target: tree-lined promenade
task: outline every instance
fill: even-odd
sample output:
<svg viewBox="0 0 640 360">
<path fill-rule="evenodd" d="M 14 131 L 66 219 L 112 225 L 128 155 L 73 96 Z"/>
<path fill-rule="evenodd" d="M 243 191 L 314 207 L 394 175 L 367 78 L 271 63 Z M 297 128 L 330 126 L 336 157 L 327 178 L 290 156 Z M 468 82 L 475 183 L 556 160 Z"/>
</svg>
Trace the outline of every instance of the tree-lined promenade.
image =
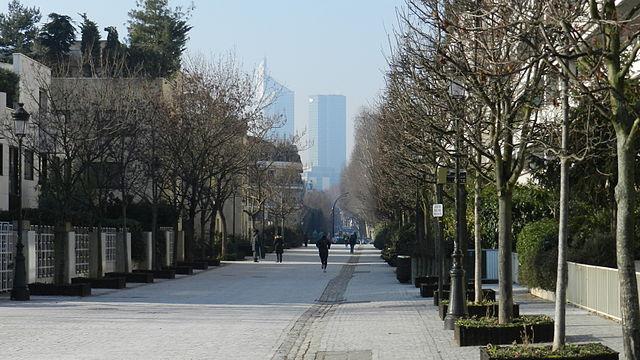
<svg viewBox="0 0 640 360">
<path fill-rule="evenodd" d="M 438 223 L 430 214 L 435 194 L 438 167 L 452 169 L 457 161 L 467 170 L 466 191 L 451 192 L 445 197 L 444 240 L 466 230 L 476 255 L 476 269 L 481 269 L 480 248 L 499 248 L 499 321 L 502 325 L 515 320 L 512 311 L 512 251 L 519 250 L 527 284 L 556 291 L 556 303 L 554 350 L 561 350 L 565 344 L 566 260 L 617 267 L 619 276 L 621 315 L 626 358 L 635 359 L 640 356 L 640 316 L 634 260 L 638 258 L 638 231 L 633 217 L 637 211 L 636 140 L 640 118 L 636 108 L 638 86 L 632 72 L 640 45 L 637 28 L 638 4 L 609 1 L 452 1 L 408 0 L 399 13 L 387 74 L 387 86 L 376 107 L 364 110 L 357 121 L 355 150 L 343 180 L 343 190 L 351 192 L 347 207 L 388 235 L 387 252 L 428 258 L 427 264 L 436 262 L 433 249 L 443 245 L 451 253 L 450 244 L 438 242 Z M 452 216 L 468 192 L 470 208 L 466 219 Z M 479 297 L 480 277 L 476 270 L 475 289 Z M 455 242 L 466 256 L 466 244 Z"/>
</svg>

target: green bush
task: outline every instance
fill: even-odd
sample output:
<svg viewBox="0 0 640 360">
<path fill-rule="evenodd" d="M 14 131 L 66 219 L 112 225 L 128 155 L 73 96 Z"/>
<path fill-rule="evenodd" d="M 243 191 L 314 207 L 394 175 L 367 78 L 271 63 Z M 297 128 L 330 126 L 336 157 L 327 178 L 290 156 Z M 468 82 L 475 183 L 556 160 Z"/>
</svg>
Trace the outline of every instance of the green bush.
<svg viewBox="0 0 640 360">
<path fill-rule="evenodd" d="M 521 283 L 529 287 L 535 287 L 550 290 L 555 290 L 557 267 L 557 246 L 558 226 L 556 221 L 552 219 L 545 219 L 527 224 L 521 231 L 518 236 L 517 248 L 518 258 L 520 263 L 519 272 L 519 279 Z"/>
<path fill-rule="evenodd" d="M 415 224 L 409 224 L 407 225 L 401 226 L 395 229 L 391 237 L 391 241 L 396 245 L 396 250 L 398 255 L 412 255 L 415 247 Z"/>
<path fill-rule="evenodd" d="M 303 245 L 304 239 L 304 235 L 300 228 L 293 229 L 289 227 L 285 226 L 284 241 L 285 248 L 290 248 L 299 247 Z M 273 241 L 275 233 L 279 234 L 281 230 L 280 227 L 270 226 L 265 228 L 264 237 L 264 246 L 273 246 Z"/>
<path fill-rule="evenodd" d="M 392 224 L 388 222 L 380 222 L 375 226 L 374 231 L 374 240 L 373 244 L 375 248 L 379 250 L 383 250 L 388 242 L 390 241 L 390 237 L 393 230 Z"/>
<path fill-rule="evenodd" d="M 570 235 L 568 257 L 569 261 L 598 266 L 604 266 L 616 268 L 616 251 L 615 236 L 611 229 L 610 214 L 608 210 L 596 210 L 584 204 L 582 208 L 574 206 L 576 214 L 569 218 L 570 224 Z"/>
<path fill-rule="evenodd" d="M 512 201 L 512 220 L 511 235 L 514 240 L 514 250 L 517 246 L 517 236 L 527 224 L 551 217 L 553 216 L 554 210 L 558 203 L 554 193 L 534 185 L 519 185 L 514 189 Z M 495 187 L 487 185 L 483 189 L 481 195 L 481 206 L 480 213 L 482 238 L 484 243 L 482 247 L 497 248 L 498 242 L 498 199 Z M 473 192 L 470 191 L 467 201 L 468 211 L 473 211 Z M 467 218 L 470 223 L 468 229 L 473 229 L 473 214 L 468 212 Z M 452 229 L 455 229 L 455 223 Z M 467 234 L 473 234 L 472 231 Z M 454 217 L 451 221 L 455 221 Z"/>
</svg>

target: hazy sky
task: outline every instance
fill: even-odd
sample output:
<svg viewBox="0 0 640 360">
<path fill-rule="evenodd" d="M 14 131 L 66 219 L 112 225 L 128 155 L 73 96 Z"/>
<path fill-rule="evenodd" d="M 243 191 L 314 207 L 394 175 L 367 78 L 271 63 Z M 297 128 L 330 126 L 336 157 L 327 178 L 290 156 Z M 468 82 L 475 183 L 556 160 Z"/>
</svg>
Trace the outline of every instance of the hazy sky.
<svg viewBox="0 0 640 360">
<path fill-rule="evenodd" d="M 308 96 L 318 94 L 341 94 L 347 96 L 347 148 L 349 153 L 353 144 L 352 119 L 360 107 L 371 103 L 383 85 L 383 73 L 386 63 L 385 54 L 388 54 L 388 37 L 396 23 L 396 7 L 403 5 L 402 0 L 196 0 L 170 0 L 171 6 L 195 4 L 190 23 L 193 27 L 188 45 L 188 52 L 214 56 L 233 51 L 249 70 L 255 68 L 263 57 L 267 57 L 271 76 L 296 92 L 295 112 L 297 129 L 304 128 L 308 117 Z M 52 12 L 69 15 L 79 22 L 78 13 L 86 12 L 89 18 L 97 22 L 100 28 L 116 25 L 122 38 L 126 36 L 126 24 L 129 10 L 135 7 L 135 0 L 21 0 L 22 4 L 39 7 L 44 17 Z"/>
</svg>

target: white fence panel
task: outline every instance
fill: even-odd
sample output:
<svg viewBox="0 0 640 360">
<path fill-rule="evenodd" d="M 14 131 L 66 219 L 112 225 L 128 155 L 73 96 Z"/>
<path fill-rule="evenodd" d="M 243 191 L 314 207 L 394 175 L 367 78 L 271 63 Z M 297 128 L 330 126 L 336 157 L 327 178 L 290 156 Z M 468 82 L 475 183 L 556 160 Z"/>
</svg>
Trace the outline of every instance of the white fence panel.
<svg viewBox="0 0 640 360">
<path fill-rule="evenodd" d="M 486 279 L 498 279 L 498 249 L 487 249 L 483 251 L 485 251 L 486 257 Z"/>
<path fill-rule="evenodd" d="M 102 228 L 104 239 L 105 268 L 104 271 L 107 272 L 116 272 L 116 261 L 117 257 L 116 248 L 116 239 L 117 233 L 115 228 Z"/>
<path fill-rule="evenodd" d="M 31 228 L 35 233 L 36 257 L 37 260 L 36 265 L 36 275 L 37 281 L 52 282 L 55 274 L 55 254 L 54 241 L 55 237 L 54 228 L 50 226 L 32 226 Z"/>
<path fill-rule="evenodd" d="M 594 266 L 569 262 L 568 265 L 568 276 L 567 301 L 574 304 L 589 310 L 620 320 L 620 289 L 617 269 Z M 636 278 L 640 274 L 636 272 Z"/>
<path fill-rule="evenodd" d="M 75 228 L 75 270 L 76 276 L 87 277 L 89 276 L 90 268 L 90 228 Z"/>
<path fill-rule="evenodd" d="M 13 285 L 14 263 L 15 243 L 16 235 L 12 228 L 12 223 L 0 222 L 0 293 L 10 291 Z"/>
</svg>

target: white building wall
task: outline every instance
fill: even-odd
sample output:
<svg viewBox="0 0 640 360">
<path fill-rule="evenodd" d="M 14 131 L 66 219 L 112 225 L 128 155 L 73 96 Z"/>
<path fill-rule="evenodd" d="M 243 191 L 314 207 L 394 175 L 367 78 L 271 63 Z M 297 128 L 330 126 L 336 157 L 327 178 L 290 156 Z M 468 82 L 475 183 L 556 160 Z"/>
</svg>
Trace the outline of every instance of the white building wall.
<svg viewBox="0 0 640 360">
<path fill-rule="evenodd" d="M 1 64 L 2 68 L 15 72 L 19 77 L 19 93 L 18 102 L 24 103 L 24 109 L 33 116 L 37 116 L 40 108 L 40 90 L 48 90 L 51 80 L 51 72 L 49 68 L 22 54 L 13 54 L 13 64 Z M 0 140 L 0 146 L 2 147 L 1 162 L 2 171 L 0 177 L 0 210 L 9 211 L 9 201 L 10 147 L 16 147 L 17 143 L 9 129 L 13 129 L 13 123 L 12 114 L 14 109 L 8 107 L 14 104 L 6 104 L 6 93 L 0 93 L 0 116 L 4 125 L 2 136 Z M 25 172 L 24 149 L 21 167 L 22 191 L 22 204 L 24 208 L 36 208 L 38 204 L 39 189 L 38 185 L 39 179 L 39 160 L 37 152 L 34 153 L 34 164 L 33 179 L 27 180 L 24 176 Z M 35 136 L 27 136 L 25 140 L 25 148 L 34 148 L 32 140 Z M 29 126 L 28 130 L 35 131 L 33 126 Z"/>
</svg>

